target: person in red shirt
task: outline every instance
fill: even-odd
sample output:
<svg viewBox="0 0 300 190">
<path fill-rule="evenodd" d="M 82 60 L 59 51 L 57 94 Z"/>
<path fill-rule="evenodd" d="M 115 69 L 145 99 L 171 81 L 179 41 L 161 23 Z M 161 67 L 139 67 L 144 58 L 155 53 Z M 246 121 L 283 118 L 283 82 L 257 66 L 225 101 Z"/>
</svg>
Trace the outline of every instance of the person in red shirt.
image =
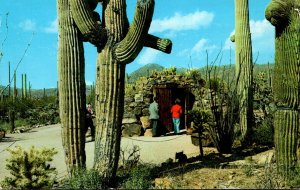
<svg viewBox="0 0 300 190">
<path fill-rule="evenodd" d="M 175 134 L 179 134 L 180 130 L 179 128 L 180 124 L 180 117 L 182 113 L 182 107 L 179 105 L 180 101 L 181 100 L 177 99 L 175 101 L 175 105 L 172 106 L 171 110 L 172 118 L 174 126 L 174 132 Z"/>
</svg>

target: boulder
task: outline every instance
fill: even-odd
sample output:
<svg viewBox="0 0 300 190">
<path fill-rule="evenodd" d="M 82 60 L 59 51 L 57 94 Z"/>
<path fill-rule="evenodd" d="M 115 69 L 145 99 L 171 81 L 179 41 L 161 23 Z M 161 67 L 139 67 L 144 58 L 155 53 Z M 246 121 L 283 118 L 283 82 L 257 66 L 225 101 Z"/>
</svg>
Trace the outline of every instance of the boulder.
<svg viewBox="0 0 300 190">
<path fill-rule="evenodd" d="M 140 118 L 141 124 L 142 122 L 142 127 L 145 129 L 150 128 L 151 120 L 150 121 L 149 116 L 143 116 Z"/>
<path fill-rule="evenodd" d="M 140 107 L 136 107 L 133 112 L 134 114 L 138 116 L 142 115 L 142 108 Z"/>
<path fill-rule="evenodd" d="M 149 109 L 148 108 L 144 108 L 142 111 L 142 115 L 144 116 L 148 116 L 149 114 Z"/>
<path fill-rule="evenodd" d="M 160 189 L 170 189 L 172 184 L 172 180 L 168 178 L 156 178 L 155 181 L 155 188 Z"/>
<path fill-rule="evenodd" d="M 137 119 L 135 118 L 123 118 L 122 123 L 123 124 L 128 124 L 137 123 Z"/>
<path fill-rule="evenodd" d="M 148 137 L 152 137 L 153 136 L 152 131 L 152 129 L 146 129 L 144 133 L 144 136 Z"/>
<path fill-rule="evenodd" d="M 124 124 L 122 127 L 122 135 L 123 137 L 127 137 L 140 136 L 142 131 L 142 126 L 138 124 Z"/>
<path fill-rule="evenodd" d="M 135 102 L 143 102 L 143 95 L 139 93 L 140 94 L 135 94 L 135 98 L 134 96 Z"/>
</svg>

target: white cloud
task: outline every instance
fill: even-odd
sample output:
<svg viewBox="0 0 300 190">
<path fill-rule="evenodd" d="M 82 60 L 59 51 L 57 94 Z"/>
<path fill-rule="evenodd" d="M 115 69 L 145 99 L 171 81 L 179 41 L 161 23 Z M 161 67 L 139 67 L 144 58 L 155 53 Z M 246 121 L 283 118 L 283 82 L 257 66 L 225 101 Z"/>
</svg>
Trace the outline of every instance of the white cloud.
<svg viewBox="0 0 300 190">
<path fill-rule="evenodd" d="M 250 27 L 252 38 L 252 39 L 263 38 L 267 37 L 270 38 L 274 38 L 274 27 L 265 19 L 263 20 L 257 20 L 259 21 L 250 20 Z"/>
<path fill-rule="evenodd" d="M 197 12 L 186 14 L 188 15 L 182 15 L 179 13 L 175 13 L 175 15 L 171 17 L 166 18 L 152 21 L 150 29 L 150 33 L 160 32 L 169 31 L 178 31 L 191 30 L 195 30 L 199 29 L 200 26 L 204 27 L 210 25 L 213 20 L 214 16 L 214 14 L 206 11 L 195 11 Z"/>
<path fill-rule="evenodd" d="M 257 61 L 257 63 L 265 63 L 268 61 L 274 61 L 275 43 L 274 45 L 275 36 L 274 31 L 275 33 L 274 27 L 265 19 L 261 20 L 250 20 L 250 25 L 252 44 L 253 61 Z M 234 34 L 235 32 L 234 30 L 228 37 L 225 42 L 225 44 L 223 50 L 229 50 L 231 46 L 232 53 L 234 54 L 235 48 L 235 43 L 230 42 L 230 36 Z"/>
<path fill-rule="evenodd" d="M 200 39 L 194 46 L 192 49 L 192 52 L 200 52 L 206 49 L 203 48 L 205 48 L 205 44 L 207 44 L 207 39 Z"/>
<path fill-rule="evenodd" d="M 209 40 L 204 38 L 202 38 L 190 49 L 185 49 L 178 53 L 179 56 L 181 56 L 185 57 L 190 56 L 198 60 L 199 60 L 206 56 L 206 52 L 207 50 L 209 54 L 212 54 L 217 48 L 217 46 L 213 44 L 211 44 Z"/>
<path fill-rule="evenodd" d="M 29 19 L 26 20 L 18 24 L 20 25 L 17 25 L 21 28 L 23 29 L 21 30 L 28 31 L 35 31 L 36 29 L 36 23 L 33 21 Z"/>
<path fill-rule="evenodd" d="M 58 31 L 58 20 L 56 17 L 56 19 L 52 21 L 49 25 L 50 26 L 48 26 L 43 30 L 47 33 L 57 33 Z"/>
<path fill-rule="evenodd" d="M 160 52 L 154 49 L 148 48 L 146 48 L 144 52 L 141 55 L 137 61 L 140 64 L 145 65 L 149 63 L 154 63 L 159 53 Z"/>
<path fill-rule="evenodd" d="M 250 20 L 250 27 L 252 43 L 253 48 L 252 46 L 253 53 L 260 52 L 260 53 L 264 53 L 269 52 L 274 49 L 274 37 L 275 39 L 274 32 L 274 28 L 265 18 L 264 20 L 260 20 L 254 21 L 256 20 Z M 231 42 L 230 40 L 230 36 L 232 36 L 235 32 L 236 31 L 232 31 L 230 35 L 228 37 L 225 42 L 224 48 L 222 49 L 226 50 L 233 49 L 235 49 L 235 43 Z"/>
</svg>

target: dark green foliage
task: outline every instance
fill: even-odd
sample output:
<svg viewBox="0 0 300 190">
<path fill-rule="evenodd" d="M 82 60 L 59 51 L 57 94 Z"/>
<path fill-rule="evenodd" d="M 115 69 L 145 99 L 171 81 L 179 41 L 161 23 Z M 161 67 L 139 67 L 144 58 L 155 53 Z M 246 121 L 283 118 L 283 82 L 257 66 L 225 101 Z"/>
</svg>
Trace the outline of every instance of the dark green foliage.
<svg viewBox="0 0 300 190">
<path fill-rule="evenodd" d="M 153 166 L 148 164 L 141 164 L 143 165 L 138 165 L 129 172 L 127 178 L 122 185 L 123 188 L 128 189 L 148 189 L 152 187 L 152 182 L 151 178 L 152 174 Z"/>
<path fill-rule="evenodd" d="M 211 112 L 203 110 L 192 110 L 189 114 L 189 119 L 194 123 L 194 127 L 195 127 L 198 133 L 199 142 L 200 154 L 202 156 L 204 156 L 202 144 L 202 140 L 201 140 L 203 135 L 204 129 L 205 131 L 204 126 L 208 126 L 208 122 L 211 122 L 212 120 L 212 116 Z"/>
<path fill-rule="evenodd" d="M 45 148 L 38 150 L 32 146 L 29 151 L 25 151 L 19 146 L 17 146 L 16 149 L 8 149 L 11 155 L 11 156 L 7 161 L 6 168 L 10 171 L 11 177 L 5 177 L 4 181 L 2 182 L 2 186 L 5 188 L 31 189 L 51 188 L 56 181 L 56 173 L 55 168 L 51 167 L 49 163 L 53 160 L 53 156 L 58 152 L 53 149 Z"/>
<path fill-rule="evenodd" d="M 102 176 L 95 170 L 94 169 L 88 170 L 78 168 L 72 175 L 72 176 L 62 181 L 61 188 L 66 189 L 99 189 L 104 188 L 102 185 Z"/>
<path fill-rule="evenodd" d="M 59 119 L 58 106 L 56 102 L 56 97 L 45 97 L 47 98 L 37 99 L 14 99 L 16 100 L 8 99 L 0 102 L 0 115 L 3 116 L 9 116 L 9 111 L 14 111 L 15 113 L 15 123 L 16 127 L 19 127 L 18 123 L 22 124 L 23 125 L 28 125 L 30 126 L 40 124 L 38 125 L 54 124 L 58 123 Z M 0 121 L 1 122 L 9 122 L 9 120 L 5 121 Z"/>
<path fill-rule="evenodd" d="M 266 145 L 273 146 L 274 144 L 274 130 L 272 120 L 273 119 L 269 117 L 269 118 L 264 119 L 261 124 L 260 124 L 253 129 L 253 142 L 257 143 L 255 144 Z"/>
</svg>

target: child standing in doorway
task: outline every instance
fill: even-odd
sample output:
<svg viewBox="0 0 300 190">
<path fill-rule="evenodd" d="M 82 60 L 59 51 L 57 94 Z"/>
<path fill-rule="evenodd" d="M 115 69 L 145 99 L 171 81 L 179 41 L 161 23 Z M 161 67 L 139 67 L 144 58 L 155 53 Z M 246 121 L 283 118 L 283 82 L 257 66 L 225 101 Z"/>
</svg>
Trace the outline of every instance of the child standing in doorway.
<svg viewBox="0 0 300 190">
<path fill-rule="evenodd" d="M 174 132 L 175 134 L 179 134 L 180 130 L 179 128 L 180 124 L 180 117 L 182 113 L 182 107 L 178 104 L 180 104 L 180 100 L 178 99 L 175 100 L 175 105 L 172 106 L 171 110 L 172 118 L 174 126 Z"/>
</svg>

